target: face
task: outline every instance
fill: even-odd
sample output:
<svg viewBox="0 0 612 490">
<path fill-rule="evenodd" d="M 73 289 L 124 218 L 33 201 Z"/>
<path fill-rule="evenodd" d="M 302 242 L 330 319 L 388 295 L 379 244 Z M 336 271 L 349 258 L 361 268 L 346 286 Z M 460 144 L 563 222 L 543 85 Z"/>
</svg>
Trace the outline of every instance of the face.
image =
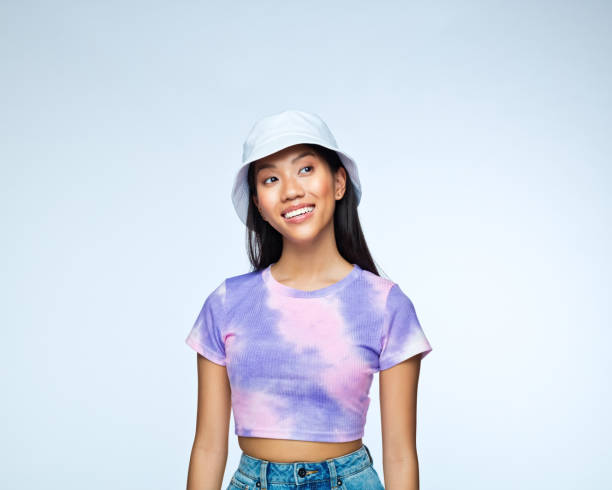
<svg viewBox="0 0 612 490">
<path fill-rule="evenodd" d="M 345 170 L 341 167 L 334 176 L 325 161 L 306 145 L 294 145 L 257 161 L 254 165 L 257 194 L 253 199 L 263 218 L 288 240 L 305 241 L 313 239 L 326 229 L 333 228 L 333 217 L 336 201 L 342 198 L 345 192 L 346 176 Z M 298 216 L 286 216 L 287 210 L 297 206 L 307 212 Z"/>
</svg>

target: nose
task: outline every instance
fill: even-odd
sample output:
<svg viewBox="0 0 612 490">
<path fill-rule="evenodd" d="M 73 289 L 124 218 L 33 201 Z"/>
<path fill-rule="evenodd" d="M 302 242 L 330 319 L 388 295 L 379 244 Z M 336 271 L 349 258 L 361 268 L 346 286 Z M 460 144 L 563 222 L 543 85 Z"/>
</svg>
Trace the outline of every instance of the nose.
<svg viewBox="0 0 612 490">
<path fill-rule="evenodd" d="M 295 178 L 289 178 L 284 180 L 285 184 L 283 188 L 283 196 L 285 200 L 292 200 L 299 196 L 303 195 L 303 188 Z"/>
</svg>

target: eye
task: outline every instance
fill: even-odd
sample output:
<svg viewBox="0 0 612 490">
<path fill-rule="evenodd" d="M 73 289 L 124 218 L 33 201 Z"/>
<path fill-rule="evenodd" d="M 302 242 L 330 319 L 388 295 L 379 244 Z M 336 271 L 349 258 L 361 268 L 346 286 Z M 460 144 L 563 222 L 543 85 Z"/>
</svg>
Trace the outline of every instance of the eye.
<svg viewBox="0 0 612 490">
<path fill-rule="evenodd" d="M 300 171 L 306 168 L 312 169 L 314 167 L 310 166 L 305 166 L 307 167 L 303 167 Z M 309 172 L 307 173 L 310 173 L 312 172 L 312 170 Z"/>
<path fill-rule="evenodd" d="M 273 178 L 277 178 L 273 176 L 272 176 L 268 178 L 263 181 L 264 185 L 269 179 Z"/>
</svg>

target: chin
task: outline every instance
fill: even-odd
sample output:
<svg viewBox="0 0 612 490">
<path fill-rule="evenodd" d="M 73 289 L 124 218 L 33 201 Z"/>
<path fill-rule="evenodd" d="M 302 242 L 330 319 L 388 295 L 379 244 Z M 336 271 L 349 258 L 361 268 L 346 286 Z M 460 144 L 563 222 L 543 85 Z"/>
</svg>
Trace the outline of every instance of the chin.
<svg viewBox="0 0 612 490">
<path fill-rule="evenodd" d="M 279 231 L 283 236 L 286 239 L 297 242 L 304 242 L 313 241 L 319 237 L 327 228 L 313 223 L 302 227 L 287 230 L 285 227 L 282 231 Z M 333 227 L 333 221 L 329 225 Z"/>
</svg>

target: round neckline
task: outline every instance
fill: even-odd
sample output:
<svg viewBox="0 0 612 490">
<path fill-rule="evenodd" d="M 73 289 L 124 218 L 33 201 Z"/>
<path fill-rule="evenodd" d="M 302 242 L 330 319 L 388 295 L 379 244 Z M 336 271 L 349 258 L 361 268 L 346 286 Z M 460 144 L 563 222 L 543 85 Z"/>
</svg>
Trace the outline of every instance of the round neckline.
<svg viewBox="0 0 612 490">
<path fill-rule="evenodd" d="M 328 295 L 336 292 L 344 287 L 357 278 L 361 269 L 357 264 L 353 264 L 353 268 L 348 274 L 338 281 L 328 286 L 313 290 L 303 290 L 294 288 L 281 283 L 274 278 L 271 272 L 271 263 L 262 272 L 262 278 L 267 285 L 276 292 L 289 296 L 303 298 L 327 296 Z"/>
</svg>

